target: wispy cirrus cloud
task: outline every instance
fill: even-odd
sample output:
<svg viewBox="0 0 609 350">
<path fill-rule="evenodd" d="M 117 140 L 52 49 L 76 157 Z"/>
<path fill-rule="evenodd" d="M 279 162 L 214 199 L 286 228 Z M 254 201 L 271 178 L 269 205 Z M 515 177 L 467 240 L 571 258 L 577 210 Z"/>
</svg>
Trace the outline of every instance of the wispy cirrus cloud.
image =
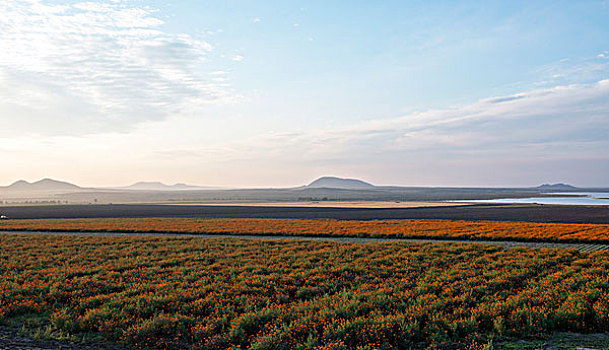
<svg viewBox="0 0 609 350">
<path fill-rule="evenodd" d="M 609 63 L 603 59 L 609 58 L 609 54 L 605 52 L 594 57 L 590 57 L 583 59 L 569 59 L 565 58 L 555 62 L 549 63 L 537 69 L 538 79 L 534 84 L 539 87 L 549 87 L 559 85 L 565 85 L 578 83 L 581 84 L 587 84 L 592 83 L 609 75 Z"/>
<path fill-rule="evenodd" d="M 58 177 L 68 178 L 76 171 L 88 176 L 87 169 L 94 167 L 103 173 L 119 166 L 129 169 L 130 179 L 144 178 L 148 173 L 163 174 L 169 178 L 177 171 L 183 180 L 202 184 L 266 186 L 281 184 L 294 185 L 322 174 L 335 174 L 361 177 L 377 183 L 423 185 L 519 185 L 526 186 L 549 181 L 606 186 L 606 173 L 609 169 L 609 79 L 590 84 L 575 84 L 487 98 L 470 104 L 413 113 L 400 117 L 314 130 L 277 131 L 229 142 L 205 142 L 197 134 L 206 124 L 193 118 L 157 122 L 139 125 L 129 134 L 109 133 L 80 137 L 73 136 L 0 139 L 0 147 L 13 167 L 5 170 L 18 175 L 21 170 L 18 159 L 32 159 L 43 168 L 52 168 L 54 164 L 67 164 L 78 154 L 77 166 L 57 169 Z M 107 175 L 100 176 L 99 183 L 110 180 Z M 121 174 L 115 174 L 115 183 L 120 183 Z"/>
<path fill-rule="evenodd" d="M 306 132 L 273 133 L 245 141 L 242 148 L 233 144 L 235 156 L 256 152 L 265 155 L 281 155 L 317 158 L 327 156 L 333 158 L 366 158 L 378 153 L 420 151 L 436 151 L 448 154 L 453 153 L 510 152 L 516 149 L 546 145 L 544 154 L 559 155 L 578 151 L 568 145 L 588 145 L 592 154 L 602 155 L 603 149 L 598 145 L 609 145 L 609 79 L 590 84 L 574 84 L 484 99 L 474 103 L 451 108 L 425 111 L 391 119 L 382 119 L 354 125 Z"/>
<path fill-rule="evenodd" d="M 233 97 L 226 80 L 214 80 L 207 74 L 206 57 L 213 48 L 209 43 L 186 34 L 173 34 L 163 31 L 163 21 L 156 16 L 156 11 L 148 6 L 131 6 L 128 2 L 110 1 L 98 3 L 79 2 L 60 5 L 45 0 L 5 0 L 0 3 L 0 86 L 0 109 L 5 132 L 64 133 L 91 133 L 128 128 L 141 121 L 161 119 L 172 113 L 178 113 L 185 109 L 201 108 L 204 104 L 230 101 Z"/>
<path fill-rule="evenodd" d="M 474 103 L 446 109 L 424 111 L 397 118 L 372 121 L 356 125 L 298 133 L 270 134 L 229 146 L 222 155 L 235 161 L 253 159 L 272 164 L 297 164 L 302 167 L 293 174 L 303 173 L 314 177 L 318 173 L 344 169 L 350 173 L 386 183 L 407 183 L 428 184 L 477 185 L 481 183 L 499 185 L 511 184 L 528 185 L 551 180 L 602 185 L 606 183 L 605 173 L 609 168 L 609 80 L 602 80 L 595 83 L 565 85 L 480 100 Z"/>
<path fill-rule="evenodd" d="M 172 150 L 166 148 L 155 156 L 174 157 L 176 151 L 192 162 L 204 162 L 208 164 L 263 164 L 272 169 L 289 163 L 293 169 L 293 176 L 314 176 L 318 173 L 344 169 L 370 179 L 391 182 L 391 178 L 408 180 L 410 175 L 418 184 L 426 184 L 421 178 L 428 178 L 430 183 L 468 184 L 493 183 L 489 178 L 494 171 L 506 171 L 512 177 L 498 176 L 496 184 L 532 184 L 549 179 L 579 181 L 602 184 L 602 167 L 609 159 L 606 152 L 609 148 L 609 79 L 590 84 L 574 84 L 484 99 L 471 104 L 410 114 L 399 118 L 378 120 L 354 125 L 299 132 L 275 132 L 236 142 Z M 446 180 L 446 173 L 453 174 L 450 182 Z"/>
</svg>

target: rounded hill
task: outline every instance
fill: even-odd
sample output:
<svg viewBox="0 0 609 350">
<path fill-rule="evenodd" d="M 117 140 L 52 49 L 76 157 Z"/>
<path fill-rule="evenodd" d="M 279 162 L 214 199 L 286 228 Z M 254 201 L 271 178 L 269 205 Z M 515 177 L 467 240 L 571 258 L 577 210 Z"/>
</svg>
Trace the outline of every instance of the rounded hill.
<svg viewBox="0 0 609 350">
<path fill-rule="evenodd" d="M 356 179 L 351 179 L 334 177 L 326 176 L 327 177 L 322 177 L 310 183 L 306 188 L 323 188 L 346 189 L 374 189 L 375 186 L 369 183 Z"/>
</svg>

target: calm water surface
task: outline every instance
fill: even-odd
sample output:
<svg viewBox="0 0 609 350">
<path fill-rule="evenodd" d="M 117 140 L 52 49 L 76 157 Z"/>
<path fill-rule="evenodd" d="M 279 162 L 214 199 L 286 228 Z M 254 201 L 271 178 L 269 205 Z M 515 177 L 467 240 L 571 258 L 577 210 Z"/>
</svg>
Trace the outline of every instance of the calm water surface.
<svg viewBox="0 0 609 350">
<path fill-rule="evenodd" d="M 541 204 L 568 205 L 609 205 L 609 192 L 568 192 L 570 193 L 561 192 L 559 193 L 550 193 L 559 196 L 553 197 L 543 197 L 521 198 L 507 198 L 487 200 L 478 200 L 456 201 L 459 202 L 491 203 L 503 203 Z M 575 194 L 579 197 L 574 197 Z"/>
</svg>

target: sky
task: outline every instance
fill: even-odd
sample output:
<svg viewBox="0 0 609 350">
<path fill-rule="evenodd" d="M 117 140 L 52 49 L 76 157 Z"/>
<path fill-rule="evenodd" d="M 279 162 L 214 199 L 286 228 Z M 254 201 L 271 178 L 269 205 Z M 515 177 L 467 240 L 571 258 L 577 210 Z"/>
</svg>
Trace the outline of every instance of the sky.
<svg viewBox="0 0 609 350">
<path fill-rule="evenodd" d="M 48 177 L 88 186 L 117 186 L 143 181 L 234 187 L 277 187 L 302 185 L 324 175 L 358 178 L 377 184 L 415 186 L 535 186 L 542 183 L 564 182 L 580 186 L 609 186 L 609 1 L 278 1 L 220 0 L 216 1 L 102 0 L 1 0 L 0 11 L 0 185 L 7 185 L 18 179 L 33 181 Z"/>
</svg>

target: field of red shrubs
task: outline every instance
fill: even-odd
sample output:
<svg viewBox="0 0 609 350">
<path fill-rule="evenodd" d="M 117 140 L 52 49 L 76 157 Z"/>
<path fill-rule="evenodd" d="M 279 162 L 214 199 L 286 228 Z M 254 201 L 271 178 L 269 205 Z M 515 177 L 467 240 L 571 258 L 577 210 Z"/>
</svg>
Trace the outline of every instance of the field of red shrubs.
<svg viewBox="0 0 609 350">
<path fill-rule="evenodd" d="M 568 250 L 502 249 L 498 247 L 472 244 L 422 244 L 402 243 L 342 244 L 329 242 L 286 240 L 205 239 L 193 237 L 124 237 L 41 235 L 0 235 L 0 324 L 11 324 L 28 317 L 42 317 L 50 334 L 98 334 L 108 341 L 121 342 L 137 348 L 182 349 L 369 349 L 480 348 L 492 338 L 544 335 L 555 331 L 592 332 L 609 330 L 609 252 L 584 253 Z"/>
<path fill-rule="evenodd" d="M 574 224 L 486 221 L 415 220 L 373 220 L 369 221 L 318 219 L 207 219 L 183 218 L 124 218 L 104 219 L 50 219 L 28 220 L 7 220 L 0 223 L 0 230 L 99 231 L 126 232 L 162 232 L 224 234 L 247 234 L 368 237 L 403 238 L 429 238 L 483 240 L 506 240 L 568 242 L 588 242 L 609 243 L 609 225 L 595 224 Z"/>
</svg>

